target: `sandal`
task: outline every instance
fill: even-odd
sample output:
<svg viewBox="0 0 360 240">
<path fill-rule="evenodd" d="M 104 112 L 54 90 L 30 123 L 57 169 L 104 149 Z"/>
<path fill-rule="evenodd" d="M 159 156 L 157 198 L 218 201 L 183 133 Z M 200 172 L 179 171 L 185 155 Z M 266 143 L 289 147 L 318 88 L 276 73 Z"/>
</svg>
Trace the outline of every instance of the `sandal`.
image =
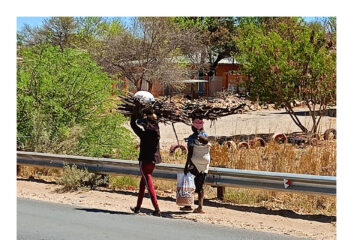
<svg viewBox="0 0 360 240">
<path fill-rule="evenodd" d="M 190 211 L 194 209 L 190 206 L 183 206 L 185 207 L 181 207 L 180 210 L 183 211 Z"/>
<path fill-rule="evenodd" d="M 130 208 L 133 212 L 137 214 L 140 213 L 140 208 L 134 207 L 130 207 Z"/>
<path fill-rule="evenodd" d="M 204 214 L 205 213 L 202 209 L 198 208 L 194 209 L 193 213 L 199 213 Z"/>
<path fill-rule="evenodd" d="M 152 215 L 155 216 L 161 217 L 161 213 L 159 209 L 157 209 L 153 211 Z"/>
</svg>

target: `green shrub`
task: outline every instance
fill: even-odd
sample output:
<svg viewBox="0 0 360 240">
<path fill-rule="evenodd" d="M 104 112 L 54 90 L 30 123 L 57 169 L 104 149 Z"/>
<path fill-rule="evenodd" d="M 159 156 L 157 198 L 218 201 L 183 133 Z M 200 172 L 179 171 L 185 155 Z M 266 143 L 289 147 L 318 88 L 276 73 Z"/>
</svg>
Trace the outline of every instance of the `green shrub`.
<svg viewBox="0 0 360 240">
<path fill-rule="evenodd" d="M 105 154 L 106 154 L 112 158 L 127 159 L 136 159 L 138 154 L 138 150 L 136 150 L 136 144 L 135 139 L 129 130 L 122 125 L 128 120 L 124 116 L 118 113 L 111 113 L 101 116 L 95 117 L 87 122 L 87 125 L 83 133 L 79 139 L 79 145 L 78 154 L 85 156 L 100 157 Z"/>
<path fill-rule="evenodd" d="M 122 125 L 128 120 L 119 113 L 108 113 L 118 100 L 111 97 L 112 90 L 111 86 L 112 81 L 91 58 L 89 53 L 82 50 L 66 48 L 63 51 L 58 47 L 47 44 L 41 44 L 31 47 L 23 47 L 18 52 L 19 59 L 17 67 L 17 146 L 18 150 L 98 157 L 106 154 L 112 158 L 135 159 L 137 155 L 135 140 L 130 131 Z"/>
<path fill-rule="evenodd" d="M 62 191 L 74 191 L 82 189 L 93 189 L 97 186 L 99 186 L 107 183 L 108 182 L 108 178 L 107 177 L 103 178 L 103 176 L 98 174 L 96 174 L 89 172 L 86 168 L 84 169 L 80 169 L 75 165 L 69 166 L 71 165 L 65 165 L 62 177 L 57 180 L 57 184 L 63 185 Z"/>
<path fill-rule="evenodd" d="M 57 47 L 46 44 L 30 47 L 26 47 L 22 48 L 18 51 L 18 55 L 22 60 L 17 63 L 17 139 L 18 145 L 34 151 L 37 146 L 42 145 L 41 135 L 52 141 L 55 139 L 61 139 L 69 133 L 69 129 L 77 124 L 81 125 L 86 124 L 88 120 L 104 111 L 105 105 L 111 94 L 111 85 L 112 81 L 91 58 L 89 54 L 80 50 L 68 48 L 62 51 Z"/>
</svg>

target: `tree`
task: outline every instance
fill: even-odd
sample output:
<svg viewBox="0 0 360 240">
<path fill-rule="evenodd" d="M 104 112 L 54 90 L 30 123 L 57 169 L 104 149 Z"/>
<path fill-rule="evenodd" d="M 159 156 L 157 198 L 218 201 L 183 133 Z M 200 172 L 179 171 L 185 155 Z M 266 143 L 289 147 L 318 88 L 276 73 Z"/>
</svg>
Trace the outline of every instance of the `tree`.
<svg viewBox="0 0 360 240">
<path fill-rule="evenodd" d="M 60 18 L 52 18 L 41 27 L 28 29 L 31 34 L 17 34 L 18 51 L 17 80 L 17 146 L 19 150 L 68 154 L 79 154 L 87 156 L 100 157 L 104 154 L 117 158 L 134 159 L 136 154 L 136 144 L 133 134 L 122 125 L 128 120 L 118 112 L 110 113 L 108 111 L 116 106 L 115 101 L 111 96 L 112 91 L 111 86 L 112 81 L 96 62 L 92 58 L 89 52 L 94 53 L 102 40 L 109 36 L 117 34 L 123 30 L 121 23 L 117 18 L 108 21 L 98 17 L 81 17 L 64 20 Z M 64 22 L 73 23 L 75 28 L 66 27 Z"/>
<path fill-rule="evenodd" d="M 109 37 L 103 44 L 103 49 L 99 52 L 103 53 L 98 58 L 99 62 L 108 73 L 116 74 L 120 73 L 121 77 L 126 78 L 139 90 L 147 83 L 147 90 L 151 91 L 153 84 L 156 82 L 163 85 L 175 85 L 177 80 L 182 80 L 187 76 L 189 71 L 188 66 L 191 60 L 185 56 L 192 52 L 196 47 L 198 42 L 195 33 L 188 31 L 184 31 L 173 24 L 171 18 L 155 17 L 141 17 L 134 19 L 132 26 L 125 31 Z"/>
<path fill-rule="evenodd" d="M 70 47 L 71 45 L 72 38 L 75 32 L 76 25 L 75 21 L 73 17 L 53 17 L 44 20 L 42 27 L 35 27 L 33 28 L 26 24 L 21 34 L 24 38 L 27 45 L 34 45 L 43 43 L 47 42 L 60 47 L 61 51 L 63 51 L 65 47 Z"/>
<path fill-rule="evenodd" d="M 237 42 L 240 53 L 236 55 L 236 60 L 244 65 L 244 73 L 250 76 L 251 92 L 251 97 L 267 102 L 274 102 L 278 104 L 284 104 L 285 108 L 297 126 L 305 133 L 309 133 L 313 134 L 317 133 L 320 120 L 324 114 L 328 106 L 336 103 L 336 50 L 332 40 L 321 25 L 307 24 L 300 18 L 269 18 L 258 21 L 250 22 L 242 26 Z M 296 115 L 293 109 L 292 103 L 299 98 L 304 101 L 310 112 L 313 124 L 310 130 L 304 126 Z"/>
<path fill-rule="evenodd" d="M 230 57 L 237 52 L 237 47 L 235 42 L 235 38 L 237 35 L 237 31 L 239 23 L 239 19 L 232 17 L 176 17 L 174 21 L 182 27 L 186 29 L 196 29 L 200 34 L 200 38 L 201 42 L 206 49 L 207 50 L 199 53 L 202 55 L 201 60 L 205 62 L 205 58 L 210 65 L 208 69 L 209 70 L 208 75 L 211 76 L 215 74 L 216 68 L 218 64 L 222 59 Z M 200 75 L 203 74 L 203 69 L 200 69 Z"/>
<path fill-rule="evenodd" d="M 67 47 L 85 49 L 94 54 L 97 52 L 91 50 L 97 50 L 101 40 L 103 40 L 107 37 L 119 33 L 124 30 L 122 23 L 118 18 L 108 19 L 101 17 L 52 17 L 48 19 L 45 19 L 41 27 L 30 27 L 29 25 L 25 25 L 23 29 L 18 34 L 18 44 L 29 46 L 35 46 L 33 45 L 48 43 L 55 46 L 59 46 L 62 50 Z"/>
<path fill-rule="evenodd" d="M 73 39 L 73 46 L 80 48 L 85 49 L 93 55 L 97 55 L 97 52 L 99 49 L 102 41 L 109 37 L 119 34 L 124 31 L 123 25 L 120 19 L 116 18 L 108 19 L 101 17 L 76 17 L 75 20 L 76 26 Z"/>
<path fill-rule="evenodd" d="M 84 125 L 91 118 L 102 112 L 109 97 L 111 89 L 111 80 L 101 70 L 91 58 L 89 54 L 83 51 L 67 48 L 62 51 L 59 46 L 53 46 L 48 45 L 39 45 L 32 47 L 25 47 L 19 50 L 18 55 L 23 60 L 18 62 L 17 73 L 17 118 L 18 144 L 22 146 L 27 146 L 31 149 L 40 144 L 40 137 L 39 133 L 45 130 L 49 141 L 61 138 L 65 135 L 69 133 L 69 129 L 76 124 Z"/>
</svg>

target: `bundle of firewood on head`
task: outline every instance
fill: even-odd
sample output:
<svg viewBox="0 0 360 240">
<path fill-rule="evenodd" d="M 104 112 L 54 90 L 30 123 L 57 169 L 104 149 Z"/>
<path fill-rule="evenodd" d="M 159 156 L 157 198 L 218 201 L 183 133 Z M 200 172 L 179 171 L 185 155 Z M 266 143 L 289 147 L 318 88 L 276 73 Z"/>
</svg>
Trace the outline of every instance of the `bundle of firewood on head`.
<svg viewBox="0 0 360 240">
<path fill-rule="evenodd" d="M 117 109 L 125 116 L 137 115 L 135 116 L 144 116 L 152 113 L 156 114 L 158 122 L 167 123 L 173 123 L 180 122 L 191 125 L 193 119 L 197 118 L 201 119 L 214 121 L 221 117 L 239 113 L 246 104 L 241 102 L 231 106 L 216 106 L 212 103 L 205 101 L 196 100 L 196 101 L 171 102 L 166 99 L 155 99 L 150 93 L 143 91 L 139 91 L 135 95 L 129 94 L 126 96 L 119 96 L 122 102 Z"/>
<path fill-rule="evenodd" d="M 147 92 L 143 91 L 138 91 L 135 95 L 129 94 L 126 96 L 119 96 L 122 102 L 118 108 L 119 112 L 126 116 L 136 115 L 137 116 L 145 116 L 149 114 L 156 114 L 157 120 L 158 122 L 167 123 L 171 123 L 182 122 L 186 124 L 190 124 L 188 116 L 184 113 L 177 107 L 176 107 L 171 103 L 166 101 L 166 99 L 157 99 L 153 98 L 151 94 Z"/>
</svg>

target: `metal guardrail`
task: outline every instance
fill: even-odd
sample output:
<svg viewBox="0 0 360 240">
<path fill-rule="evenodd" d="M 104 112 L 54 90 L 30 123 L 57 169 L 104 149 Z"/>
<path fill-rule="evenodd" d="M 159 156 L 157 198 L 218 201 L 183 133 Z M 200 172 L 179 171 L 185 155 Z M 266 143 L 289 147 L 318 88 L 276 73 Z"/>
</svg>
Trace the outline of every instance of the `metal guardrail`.
<svg viewBox="0 0 360 240">
<path fill-rule="evenodd" d="M 206 184 L 221 187 L 240 187 L 255 188 L 275 190 L 301 192 L 317 194 L 336 194 L 336 177 L 330 176 L 324 176 L 301 174 L 270 172 L 247 170 L 232 169 L 215 167 L 210 167 L 208 175 L 206 179 Z M 86 168 L 90 171 L 104 174 L 125 175 L 139 175 L 138 161 L 88 157 L 28 152 L 17 151 L 17 165 L 26 165 L 46 167 L 61 168 L 66 164 L 74 164 L 81 168 Z M 154 177 L 165 179 L 177 179 L 177 173 L 183 171 L 184 166 L 179 164 L 172 164 L 162 163 L 157 165 L 153 174 Z"/>
</svg>

